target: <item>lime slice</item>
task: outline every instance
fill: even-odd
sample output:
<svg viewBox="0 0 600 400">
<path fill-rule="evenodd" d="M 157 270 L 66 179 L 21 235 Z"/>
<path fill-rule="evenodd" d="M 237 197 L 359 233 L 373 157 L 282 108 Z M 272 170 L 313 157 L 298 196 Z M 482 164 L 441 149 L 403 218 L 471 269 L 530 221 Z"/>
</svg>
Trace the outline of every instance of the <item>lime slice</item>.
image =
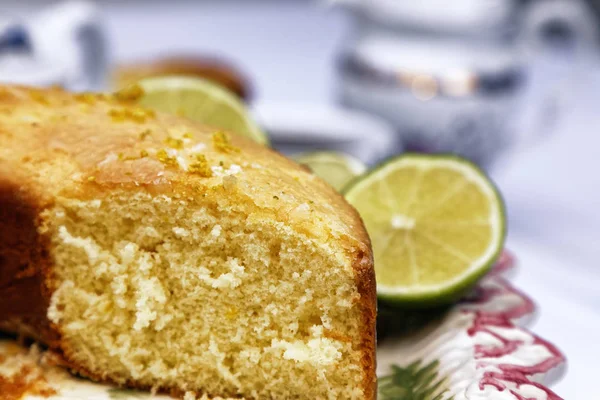
<svg viewBox="0 0 600 400">
<path fill-rule="evenodd" d="M 366 166 L 359 160 L 345 154 L 334 152 L 313 152 L 309 153 L 302 153 L 291 157 L 301 164 L 305 165 L 311 169 L 313 173 L 320 177 L 328 183 L 334 188 L 339 191 L 347 185 L 350 181 L 363 174 L 366 170 Z"/>
<path fill-rule="evenodd" d="M 382 301 L 403 306 L 425 306 L 448 303 L 458 298 L 489 270 L 502 248 L 505 235 L 505 219 L 503 202 L 493 183 L 476 166 L 465 160 L 452 156 L 436 156 L 407 154 L 388 161 L 350 185 L 345 192 L 346 199 L 356 207 L 364 221 L 373 244 L 378 296 Z"/>
<path fill-rule="evenodd" d="M 208 125 L 242 135 L 262 144 L 268 144 L 268 138 L 251 117 L 243 103 L 233 94 L 219 86 L 207 80 L 192 77 L 176 76 L 166 76 L 143 79 L 136 83 L 134 87 L 126 87 L 116 94 L 131 98 L 130 93 L 136 93 L 135 87 L 140 86 L 141 90 L 135 99 L 143 106 L 160 111 L 176 114 Z"/>
</svg>

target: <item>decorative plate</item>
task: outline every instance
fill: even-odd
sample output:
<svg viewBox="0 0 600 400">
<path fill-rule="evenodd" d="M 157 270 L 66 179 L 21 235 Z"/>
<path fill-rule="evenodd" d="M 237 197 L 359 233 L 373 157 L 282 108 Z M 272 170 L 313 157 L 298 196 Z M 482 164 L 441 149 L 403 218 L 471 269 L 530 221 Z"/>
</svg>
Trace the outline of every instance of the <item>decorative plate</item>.
<svg viewBox="0 0 600 400">
<path fill-rule="evenodd" d="M 514 258 L 508 253 L 504 253 L 495 267 L 468 297 L 450 309 L 410 313 L 400 313 L 384 308 L 380 310 L 378 360 L 379 400 L 563 400 L 547 386 L 561 377 L 565 370 L 565 358 L 556 347 L 521 327 L 532 320 L 535 306 L 528 297 L 512 287 L 504 277 L 513 270 Z M 51 365 L 37 346 L 26 348 L 9 339 L 0 339 L 0 398 L 11 400 L 36 400 L 46 398 L 60 400 L 161 399 L 170 399 L 165 396 L 120 389 L 74 377 L 64 370 Z"/>
</svg>

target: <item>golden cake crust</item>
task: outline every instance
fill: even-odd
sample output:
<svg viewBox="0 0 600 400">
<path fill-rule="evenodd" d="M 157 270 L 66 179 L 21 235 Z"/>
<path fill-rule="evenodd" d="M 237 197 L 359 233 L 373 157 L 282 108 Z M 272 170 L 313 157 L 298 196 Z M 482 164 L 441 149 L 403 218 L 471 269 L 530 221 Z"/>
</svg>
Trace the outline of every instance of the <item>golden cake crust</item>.
<svg viewBox="0 0 600 400">
<path fill-rule="evenodd" d="M 363 319 L 362 341 L 364 370 L 368 372 L 364 384 L 365 398 L 375 398 L 375 332 L 376 302 L 375 281 L 370 241 L 359 215 L 340 195 L 320 179 L 296 164 L 275 152 L 241 137 L 217 131 L 175 116 L 152 112 L 121 99 L 91 94 L 72 95 L 59 89 L 43 90 L 12 86 L 0 87 L 0 217 L 0 297 L 11 296 L 11 303 L 25 305 L 18 308 L 0 305 L 0 328 L 34 337 L 64 356 L 69 350 L 61 347 L 60 331 L 47 321 L 45 313 L 54 286 L 47 273 L 50 268 L 46 241 L 40 231 L 40 214 L 58 198 L 83 199 L 101 198 L 115 188 L 186 197 L 210 195 L 212 187 L 228 185 L 236 202 L 253 202 L 257 210 L 269 210 L 269 215 L 314 238 L 338 241 L 353 261 L 352 267 L 359 293 Z M 64 362 L 77 372 L 89 375 L 80 365 L 74 365 L 65 355 Z M 308 220 L 301 213 L 308 206 L 312 217 Z"/>
</svg>

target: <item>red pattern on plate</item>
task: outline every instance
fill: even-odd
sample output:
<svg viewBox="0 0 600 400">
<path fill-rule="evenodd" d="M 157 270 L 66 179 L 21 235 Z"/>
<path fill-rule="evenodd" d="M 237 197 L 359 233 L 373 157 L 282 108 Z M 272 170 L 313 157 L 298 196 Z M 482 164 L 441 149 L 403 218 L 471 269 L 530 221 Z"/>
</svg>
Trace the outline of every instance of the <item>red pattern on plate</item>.
<svg viewBox="0 0 600 400">
<path fill-rule="evenodd" d="M 472 325 L 468 330 L 469 336 L 473 337 L 479 333 L 484 333 L 490 335 L 498 341 L 500 345 L 475 345 L 476 368 L 486 370 L 479 382 L 479 388 L 482 392 L 486 386 L 490 386 L 501 392 L 508 390 L 516 400 L 537 400 L 537 398 L 528 398 L 514 390 L 524 385 L 533 386 L 545 393 L 547 400 L 563 400 L 558 395 L 545 386 L 532 380 L 532 376 L 546 374 L 555 368 L 562 366 L 566 361 L 565 357 L 555 346 L 524 329 L 515 325 L 516 321 L 535 312 L 535 306 L 532 300 L 524 294 L 514 288 L 501 276 L 514 268 L 515 262 L 512 254 L 504 252 L 488 277 L 482 281 L 473 293 L 459 305 L 463 312 L 472 313 L 474 317 Z M 504 363 L 495 363 L 490 361 L 515 354 L 525 346 L 540 345 L 548 351 L 548 357 L 534 365 L 515 365 Z M 495 328 L 501 328 L 524 333 L 533 338 L 533 342 L 525 343 L 521 340 L 508 338 L 499 333 Z M 505 301 L 509 296 L 513 301 Z"/>
</svg>

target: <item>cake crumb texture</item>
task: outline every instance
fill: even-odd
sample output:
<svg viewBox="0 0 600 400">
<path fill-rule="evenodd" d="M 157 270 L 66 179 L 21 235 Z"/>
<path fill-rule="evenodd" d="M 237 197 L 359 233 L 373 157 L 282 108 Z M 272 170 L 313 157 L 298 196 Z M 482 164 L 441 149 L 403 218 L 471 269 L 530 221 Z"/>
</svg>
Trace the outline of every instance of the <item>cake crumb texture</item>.
<svg viewBox="0 0 600 400">
<path fill-rule="evenodd" d="M 47 378 L 46 372 L 49 367 L 44 363 L 42 355 L 38 347 L 34 345 L 28 350 L 15 344 L 7 344 L 3 343 L 2 349 L 0 351 L 0 399 L 5 400 L 20 400 L 24 396 L 36 396 L 36 398 L 48 398 L 58 394 L 57 390 Z"/>
<path fill-rule="evenodd" d="M 31 296 L 30 307 L 20 310 L 0 305 L 0 329 L 28 335 L 46 344 L 71 370 L 93 379 L 123 386 L 171 392 L 183 398 L 310 399 L 375 399 L 375 285 L 370 244 L 360 217 L 344 199 L 320 179 L 275 152 L 230 133 L 218 131 L 177 117 L 148 111 L 106 95 L 74 96 L 56 89 L 44 90 L 0 86 L 0 206 L 8 216 L 25 209 L 21 219 L 0 219 L 0 231 L 17 232 L 21 226 L 31 226 L 31 234 L 20 236 L 18 246 L 9 243 L 10 233 L 0 243 L 0 295 L 19 305 Z"/>
</svg>

